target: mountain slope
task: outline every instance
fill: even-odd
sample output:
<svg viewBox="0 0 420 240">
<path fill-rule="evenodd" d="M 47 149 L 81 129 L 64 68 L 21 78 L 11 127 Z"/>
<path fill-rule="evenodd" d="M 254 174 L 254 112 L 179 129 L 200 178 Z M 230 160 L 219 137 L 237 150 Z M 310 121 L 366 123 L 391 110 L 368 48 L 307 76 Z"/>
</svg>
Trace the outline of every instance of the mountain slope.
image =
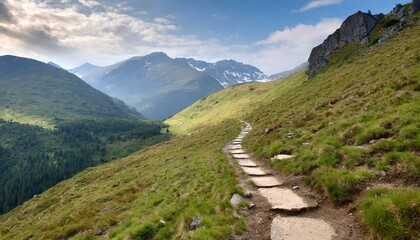
<svg viewBox="0 0 420 240">
<path fill-rule="evenodd" d="M 91 117 L 96 118 L 105 118 L 109 117 L 118 118 L 135 118 L 140 117 L 140 114 L 120 101 L 112 98 L 93 88 L 74 75 L 64 70 L 34 60 L 12 56 L 2 56 L 0 59 L 0 118 L 7 120 L 11 120 L 26 123 L 33 123 L 46 126 L 53 124 L 54 119 L 71 119 Z"/>
<path fill-rule="evenodd" d="M 163 124 L 145 119 L 136 111 L 123 103 L 104 94 L 93 88 L 74 75 L 63 70 L 34 60 L 10 56 L 2 56 L 0 60 L 0 213 L 6 212 L 64 179 L 69 178 L 83 169 L 126 156 L 146 146 L 165 140 L 168 136 L 161 133 Z"/>
<path fill-rule="evenodd" d="M 146 56 L 140 57 L 135 57 L 111 66 L 95 69 L 87 75 L 83 76 L 86 81 L 96 88 L 112 96 L 122 99 L 130 105 L 135 107 L 146 116 L 155 119 L 163 119 L 181 110 L 200 98 L 224 88 L 215 79 L 175 60 L 170 58 L 165 53 L 153 53 Z"/>
<path fill-rule="evenodd" d="M 167 121 L 179 121 L 179 132 L 194 134 L 177 138 L 170 142 L 158 145 L 119 161 L 88 170 L 67 181 L 63 182 L 0 218 L 0 238 L 85 238 L 100 239 L 107 236 L 118 239 L 130 238 L 183 239 L 226 239 L 231 232 L 240 233 L 244 226 L 240 219 L 232 219 L 233 214 L 228 202 L 235 188 L 235 182 L 232 170 L 220 149 L 239 132 L 239 117 L 252 123 L 253 129 L 244 140 L 245 147 L 262 161 L 266 161 L 291 179 L 290 184 L 298 182 L 301 187 L 299 191 L 310 188 L 324 194 L 323 205 L 330 204 L 342 214 L 355 213 L 354 220 L 363 219 L 362 224 L 369 225 L 372 233 L 382 239 L 391 235 L 397 239 L 415 239 L 418 235 L 418 202 L 419 150 L 420 62 L 419 21 L 412 25 L 406 25 L 400 33 L 372 49 L 360 46 L 347 45 L 334 53 L 329 64 L 311 80 L 302 72 L 281 81 L 245 84 L 221 91 L 202 100 Z M 287 153 L 295 155 L 294 159 L 271 162 L 269 158 L 280 153 Z M 194 217 L 202 219 L 203 225 L 195 231 L 189 231 L 189 225 Z M 212 119 L 216 111 L 221 116 L 215 121 L 203 121 L 197 126 L 191 127 L 195 119 Z M 363 204 L 358 204 L 359 197 L 363 199 Z M 341 219 L 328 219 L 339 223 Z"/>
<path fill-rule="evenodd" d="M 291 76 L 299 72 L 306 70 L 308 67 L 308 62 L 305 62 L 301 64 L 290 70 L 286 71 L 271 75 L 266 78 L 268 82 L 269 81 L 272 81 L 280 79 L 283 79 Z"/>
</svg>

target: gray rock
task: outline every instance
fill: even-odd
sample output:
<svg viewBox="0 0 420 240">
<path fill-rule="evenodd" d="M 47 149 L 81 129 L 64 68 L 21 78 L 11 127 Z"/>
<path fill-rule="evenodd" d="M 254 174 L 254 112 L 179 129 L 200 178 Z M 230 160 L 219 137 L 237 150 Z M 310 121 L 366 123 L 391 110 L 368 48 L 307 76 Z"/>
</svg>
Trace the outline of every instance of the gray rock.
<svg viewBox="0 0 420 240">
<path fill-rule="evenodd" d="M 413 14 L 418 11 L 420 10 L 420 0 L 413 0 L 411 4 L 411 8 L 410 13 Z"/>
<path fill-rule="evenodd" d="M 111 211 L 111 208 L 107 207 L 106 207 L 102 209 L 101 208 L 100 213 L 102 213 L 103 214 Z"/>
<path fill-rule="evenodd" d="M 320 71 L 328 62 L 333 52 L 346 44 L 354 42 L 361 44 L 368 42 L 369 35 L 372 30 L 377 24 L 381 16 L 377 15 L 373 16 L 359 11 L 346 19 L 343 23 L 340 28 L 336 30 L 333 34 L 329 35 L 325 41 L 320 45 L 314 48 L 311 53 L 309 59 L 308 77 L 310 78 L 314 77 L 316 73 Z"/>
<path fill-rule="evenodd" d="M 253 196 L 252 192 L 248 191 L 245 193 L 245 197 L 247 198 L 251 198 Z"/>
<path fill-rule="evenodd" d="M 200 227 L 202 223 L 200 219 L 198 217 L 194 217 L 190 225 L 190 230 L 194 230 Z"/>
<path fill-rule="evenodd" d="M 230 201 L 231 206 L 235 208 L 237 208 L 237 206 L 238 206 L 240 202 L 244 201 L 244 198 L 238 194 L 236 192 L 232 197 Z"/>
</svg>

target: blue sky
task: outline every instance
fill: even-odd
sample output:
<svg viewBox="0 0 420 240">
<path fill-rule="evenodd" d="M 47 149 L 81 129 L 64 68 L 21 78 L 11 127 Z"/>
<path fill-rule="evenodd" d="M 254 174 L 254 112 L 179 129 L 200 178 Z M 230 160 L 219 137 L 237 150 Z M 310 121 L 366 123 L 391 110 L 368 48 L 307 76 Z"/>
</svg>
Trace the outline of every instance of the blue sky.
<svg viewBox="0 0 420 240">
<path fill-rule="evenodd" d="M 212 62 L 223 59 L 232 59 L 257 66 L 268 74 L 287 70 L 307 60 L 311 49 L 321 42 L 338 27 L 345 18 L 359 10 L 366 12 L 371 9 L 372 13 L 389 13 L 396 3 L 406 3 L 410 1 L 386 0 L 197 0 L 107 0 L 103 1 L 93 0 L 4 0 L 0 5 L 0 54 L 11 54 L 35 58 L 44 61 L 53 61 L 67 68 L 74 67 L 85 62 L 101 65 L 107 65 L 134 56 L 144 55 L 156 51 L 162 51 L 173 57 L 191 57 Z"/>
</svg>

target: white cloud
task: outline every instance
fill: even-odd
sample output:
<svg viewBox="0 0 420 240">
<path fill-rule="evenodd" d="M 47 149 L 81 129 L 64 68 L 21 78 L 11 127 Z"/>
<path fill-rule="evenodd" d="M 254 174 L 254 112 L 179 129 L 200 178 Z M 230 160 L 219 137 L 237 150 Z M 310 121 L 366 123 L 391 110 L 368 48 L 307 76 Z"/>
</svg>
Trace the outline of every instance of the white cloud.
<svg viewBox="0 0 420 240">
<path fill-rule="evenodd" d="M 287 27 L 282 30 L 276 31 L 270 34 L 267 38 L 256 43 L 261 49 L 251 56 L 247 57 L 248 62 L 257 66 L 262 66 L 263 70 L 269 73 L 274 73 L 290 69 L 307 60 L 312 49 L 314 47 L 322 43 L 325 38 L 336 30 L 341 25 L 342 20 L 334 18 L 330 19 L 323 19 L 316 24 L 312 25 L 301 24 L 291 27 Z"/>
<path fill-rule="evenodd" d="M 11 54 L 34 58 L 43 61 L 54 61 L 65 67 L 69 68 L 87 61 L 100 65 L 107 65 L 137 55 L 145 55 L 155 51 L 163 51 L 174 57 L 192 57 L 208 59 L 216 58 L 222 52 L 227 52 L 230 48 L 222 46 L 217 39 L 209 39 L 201 40 L 193 35 L 177 35 L 178 26 L 167 18 L 175 20 L 175 16 L 158 17 L 150 21 L 142 20 L 138 14 L 130 15 L 123 10 L 129 7 L 124 4 L 111 6 L 101 5 L 106 11 L 96 11 L 87 12 L 77 4 L 65 4 L 61 7 L 50 5 L 46 2 L 41 2 L 30 0 L 8 0 L 12 17 L 18 21 L 0 23 L 0 55 Z"/>
<path fill-rule="evenodd" d="M 92 8 L 98 5 L 100 5 L 100 3 L 94 0 L 79 0 L 79 4 L 80 3 L 85 6 L 89 8 Z"/>
<path fill-rule="evenodd" d="M 158 18 L 154 18 L 154 21 L 159 24 L 163 24 L 168 25 L 166 24 L 171 24 L 172 22 L 165 18 L 161 17 L 156 17 Z"/>
<path fill-rule="evenodd" d="M 224 45 L 216 38 L 202 39 L 194 35 L 182 35 L 177 31 L 183 27 L 176 24 L 176 18 L 168 16 L 153 19 L 148 21 L 140 18 L 150 19 L 146 16 L 140 16 L 131 11 L 131 15 L 114 5 L 109 8 L 101 1 L 102 7 L 107 11 L 91 10 L 81 8 L 79 3 L 67 3 L 60 7 L 43 2 L 30 0 L 9 0 L 7 5 L 13 21 L 0 21 L 0 55 L 9 54 L 18 55 L 37 59 L 43 61 L 53 61 L 65 67 L 70 68 L 87 61 L 99 65 L 108 65 L 138 55 L 145 55 L 155 51 L 162 51 L 173 57 L 191 57 L 208 61 L 215 61 L 225 59 L 233 59 L 257 66 L 268 74 L 275 73 L 289 69 L 307 60 L 312 48 L 320 43 L 342 23 L 339 19 L 323 19 L 319 23 L 311 25 L 299 24 L 271 33 L 267 38 L 252 44 Z M 121 8 L 130 7 L 123 4 Z"/>
<path fill-rule="evenodd" d="M 302 12 L 310 10 L 315 8 L 331 5 L 333 5 L 339 4 L 343 1 L 341 0 L 313 0 L 299 9 L 298 12 Z"/>
</svg>

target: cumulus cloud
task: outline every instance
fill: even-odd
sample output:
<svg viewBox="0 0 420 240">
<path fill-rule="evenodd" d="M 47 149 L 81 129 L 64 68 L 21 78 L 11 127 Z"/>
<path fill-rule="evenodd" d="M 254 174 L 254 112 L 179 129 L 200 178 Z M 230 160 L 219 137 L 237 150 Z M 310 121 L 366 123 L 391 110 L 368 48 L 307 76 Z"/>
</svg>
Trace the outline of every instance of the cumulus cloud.
<svg viewBox="0 0 420 240">
<path fill-rule="evenodd" d="M 262 69 L 269 73 L 273 73 L 292 68 L 307 60 L 312 49 L 314 47 L 320 44 L 327 36 L 335 31 L 341 25 L 342 20 L 334 18 L 329 19 L 323 19 L 315 25 L 299 24 L 292 27 L 287 27 L 282 30 L 279 30 L 272 33 L 265 39 L 257 42 L 256 45 L 261 47 L 261 49 L 251 56 L 247 57 L 247 61 L 258 66 L 263 66 Z"/>
<path fill-rule="evenodd" d="M 164 51 L 173 56 L 196 56 L 205 52 L 212 52 L 211 48 L 225 50 L 216 39 L 199 40 L 195 35 L 186 35 L 180 36 L 175 32 L 179 27 L 167 18 L 175 17 L 158 18 L 148 21 L 140 19 L 123 11 L 128 8 L 124 4 L 112 6 L 104 11 L 97 10 L 86 12 L 86 9 L 81 9 L 79 3 L 73 4 L 68 2 L 60 7 L 53 6 L 47 2 L 41 2 L 29 0 L 9 0 L 11 12 L 19 20 L 11 24 L 0 22 L 0 54 L 13 54 L 36 58 L 45 61 L 52 60 L 65 66 L 70 67 L 86 61 L 91 61 L 97 64 L 109 64 L 136 55 L 144 55 L 154 51 Z"/>
<path fill-rule="evenodd" d="M 315 8 L 331 5 L 341 4 L 342 0 L 313 0 L 299 9 L 298 12 L 304 12 Z"/>
<path fill-rule="evenodd" d="M 108 65 L 138 55 L 145 55 L 155 51 L 162 51 L 173 57 L 191 57 L 208 61 L 215 61 L 225 59 L 233 59 L 255 65 L 269 74 L 287 70 L 307 60 L 312 48 L 319 44 L 341 24 L 341 19 L 323 19 L 316 24 L 310 25 L 300 24 L 282 29 L 272 33 L 266 38 L 252 44 L 226 45 L 215 38 L 203 39 L 195 35 L 183 35 L 179 33 L 182 26 L 177 26 L 175 16 L 165 16 L 152 18 L 127 11 L 129 6 L 125 4 L 108 6 L 103 2 L 93 9 L 82 7 L 78 1 L 66 1 L 61 6 L 57 6 L 57 2 L 25 0 L 8 0 L 7 10 L 15 21 L 10 22 L 0 21 L 0 55 L 11 54 L 34 58 L 43 61 L 54 61 L 65 67 L 70 68 L 88 61 L 98 65 Z"/>
</svg>

